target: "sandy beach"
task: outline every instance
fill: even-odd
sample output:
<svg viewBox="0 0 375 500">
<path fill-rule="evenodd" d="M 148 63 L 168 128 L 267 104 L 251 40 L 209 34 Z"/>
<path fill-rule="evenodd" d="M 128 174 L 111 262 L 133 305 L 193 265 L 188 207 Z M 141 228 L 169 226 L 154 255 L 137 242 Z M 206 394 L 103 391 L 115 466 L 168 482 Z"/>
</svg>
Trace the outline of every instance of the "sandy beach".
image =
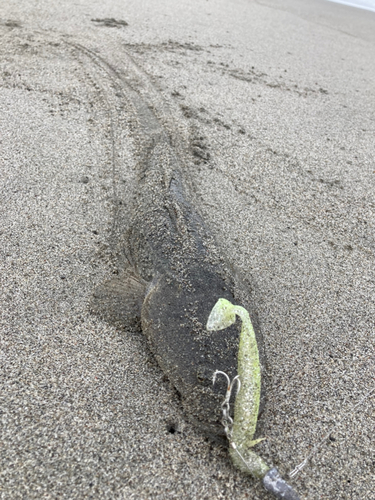
<svg viewBox="0 0 375 500">
<path fill-rule="evenodd" d="M 304 500 L 331 499 L 375 500 L 374 389 L 375 270 L 374 266 L 375 176 L 375 13 L 320 0 L 221 0 L 65 1 L 9 1 L 0 5 L 0 304 L 0 499 L 244 499 L 261 500 L 272 499 L 262 486 L 232 467 L 227 449 L 210 441 L 186 419 L 177 393 L 156 363 L 145 338 L 135 329 L 118 328 L 89 313 L 89 303 L 95 289 L 118 272 L 115 248 L 131 218 L 137 192 L 139 137 L 135 132 L 138 119 L 136 100 L 144 100 L 175 138 L 189 197 L 213 235 L 229 267 L 235 263 L 249 284 L 249 298 L 257 311 L 266 357 L 263 380 L 267 401 L 258 423 L 258 435 L 268 437 L 255 449 L 270 464 L 276 465 Z M 307 458 L 305 466 L 291 480 L 288 475 Z"/>
</svg>

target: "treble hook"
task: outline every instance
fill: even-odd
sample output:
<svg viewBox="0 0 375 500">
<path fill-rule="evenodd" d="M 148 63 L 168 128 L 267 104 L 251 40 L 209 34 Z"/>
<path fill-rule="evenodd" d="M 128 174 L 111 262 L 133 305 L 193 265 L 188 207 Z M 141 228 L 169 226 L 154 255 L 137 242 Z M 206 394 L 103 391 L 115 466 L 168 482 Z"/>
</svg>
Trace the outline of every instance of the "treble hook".
<svg viewBox="0 0 375 500">
<path fill-rule="evenodd" d="M 235 383 L 237 383 L 237 389 L 236 396 L 241 388 L 241 383 L 238 375 L 233 378 L 231 383 L 229 376 L 224 372 L 216 370 L 213 375 L 213 386 L 216 381 L 217 375 L 222 375 L 226 378 L 227 382 L 227 387 L 226 394 L 224 400 L 221 405 L 222 409 L 223 418 L 222 419 L 222 423 L 224 427 L 225 433 L 229 439 L 232 430 L 233 420 L 230 416 L 230 400 L 232 393 L 233 388 Z"/>
</svg>

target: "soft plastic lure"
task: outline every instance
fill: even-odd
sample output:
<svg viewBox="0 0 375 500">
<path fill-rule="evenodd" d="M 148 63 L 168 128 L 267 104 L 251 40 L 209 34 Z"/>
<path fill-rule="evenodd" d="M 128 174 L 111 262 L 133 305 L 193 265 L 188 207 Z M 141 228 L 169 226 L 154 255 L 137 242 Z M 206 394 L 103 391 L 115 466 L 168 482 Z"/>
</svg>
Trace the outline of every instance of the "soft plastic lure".
<svg viewBox="0 0 375 500">
<path fill-rule="evenodd" d="M 242 471 L 251 475 L 255 478 L 262 479 L 266 489 L 278 498 L 286 500 L 299 500 L 299 496 L 281 477 L 276 468 L 269 467 L 251 448 L 265 438 L 254 439 L 259 409 L 261 382 L 261 375 L 258 349 L 254 330 L 248 312 L 243 307 L 234 305 L 226 299 L 219 299 L 212 310 L 208 319 L 207 330 L 220 330 L 228 327 L 236 321 L 237 314 L 242 321 L 238 353 L 238 375 L 235 379 L 239 379 L 239 389 L 235 400 L 234 421 L 229 414 L 229 400 L 234 381 L 228 384 L 228 392 L 223 404 L 223 423 L 230 445 L 230 454 L 234 465 Z"/>
</svg>

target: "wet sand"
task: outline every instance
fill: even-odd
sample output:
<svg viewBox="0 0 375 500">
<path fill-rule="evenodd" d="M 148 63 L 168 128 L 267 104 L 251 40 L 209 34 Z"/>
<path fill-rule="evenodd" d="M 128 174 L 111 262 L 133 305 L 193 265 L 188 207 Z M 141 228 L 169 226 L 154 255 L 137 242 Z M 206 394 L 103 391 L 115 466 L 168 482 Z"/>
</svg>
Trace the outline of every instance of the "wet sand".
<svg viewBox="0 0 375 500">
<path fill-rule="evenodd" d="M 374 499 L 374 392 L 355 408 L 374 386 L 374 239 L 375 185 L 374 140 L 375 14 L 331 3 L 264 0 L 225 2 L 110 2 L 104 6 L 101 2 L 9 2 L 0 8 L 1 189 L 1 337 L 1 498 L 269 499 L 261 486 L 233 469 L 226 450 L 204 438 L 184 417 L 178 396 L 155 362 L 144 338 L 138 332 L 114 327 L 88 313 L 88 303 L 95 288 L 118 271 L 113 247 L 131 218 L 137 180 L 139 138 L 134 132 L 138 118 L 130 85 L 178 138 L 182 169 L 192 200 L 211 230 L 228 264 L 235 263 L 250 283 L 249 296 L 258 313 L 267 359 L 263 380 L 268 400 L 259 422 L 259 434 L 268 437 L 256 450 L 287 476 L 328 432 L 328 438 L 292 483 L 303 499 Z"/>
</svg>

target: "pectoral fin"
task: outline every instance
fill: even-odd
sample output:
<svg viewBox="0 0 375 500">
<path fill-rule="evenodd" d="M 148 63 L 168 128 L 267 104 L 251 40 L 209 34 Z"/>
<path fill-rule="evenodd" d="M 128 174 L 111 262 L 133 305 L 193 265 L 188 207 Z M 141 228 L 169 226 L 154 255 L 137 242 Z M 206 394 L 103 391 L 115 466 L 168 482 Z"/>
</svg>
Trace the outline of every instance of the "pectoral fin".
<svg viewBox="0 0 375 500">
<path fill-rule="evenodd" d="M 97 287 L 94 292 L 89 305 L 90 312 L 117 326 L 134 327 L 140 328 L 141 308 L 146 292 L 147 282 L 140 278 L 133 269 L 128 268 L 117 276 Z"/>
</svg>

